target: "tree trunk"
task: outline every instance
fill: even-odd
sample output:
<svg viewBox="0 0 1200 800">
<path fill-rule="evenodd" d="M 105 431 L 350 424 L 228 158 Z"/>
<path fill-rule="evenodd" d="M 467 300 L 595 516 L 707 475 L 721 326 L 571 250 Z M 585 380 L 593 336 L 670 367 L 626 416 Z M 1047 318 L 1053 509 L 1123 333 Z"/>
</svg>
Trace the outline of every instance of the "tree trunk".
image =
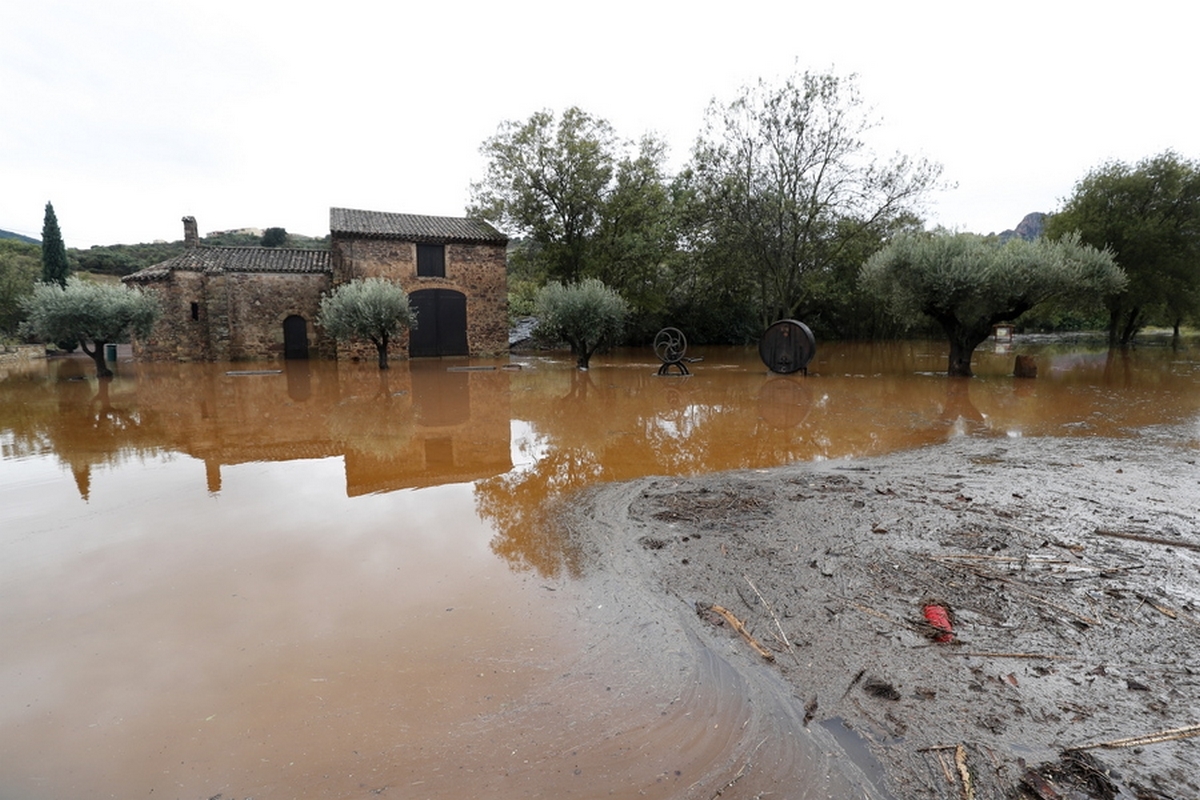
<svg viewBox="0 0 1200 800">
<path fill-rule="evenodd" d="M 379 339 L 374 339 L 373 341 L 377 349 L 378 355 L 378 365 L 380 370 L 384 370 L 389 369 L 387 349 L 388 351 L 388 337 L 384 336 Z"/>
<path fill-rule="evenodd" d="M 104 356 L 104 348 L 105 342 L 97 341 L 93 343 L 93 349 L 89 349 L 84 341 L 80 340 L 80 346 L 84 353 L 91 357 L 96 367 L 96 374 L 98 378 L 109 378 L 113 377 L 113 373 L 107 366 Z"/>
<path fill-rule="evenodd" d="M 961 337 L 951 336 L 950 341 L 950 349 L 947 372 L 950 377 L 972 377 L 971 362 L 974 346 Z"/>
<path fill-rule="evenodd" d="M 1120 345 L 1125 346 L 1129 345 L 1140 328 L 1140 308 L 1134 307 L 1129 313 L 1121 333 L 1120 340 Z"/>
<path fill-rule="evenodd" d="M 958 377 L 972 377 L 971 361 L 975 348 L 986 339 L 990 333 L 990 325 L 987 330 L 981 331 L 969 328 L 956 321 L 942 321 L 943 327 L 947 334 L 950 344 L 947 375 Z"/>
</svg>

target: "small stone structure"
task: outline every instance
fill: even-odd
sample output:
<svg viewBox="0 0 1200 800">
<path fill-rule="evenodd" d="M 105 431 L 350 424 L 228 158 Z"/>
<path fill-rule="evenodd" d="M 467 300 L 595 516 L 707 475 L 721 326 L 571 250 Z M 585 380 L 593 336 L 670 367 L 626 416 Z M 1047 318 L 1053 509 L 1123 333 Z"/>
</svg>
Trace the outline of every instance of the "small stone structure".
<svg viewBox="0 0 1200 800">
<path fill-rule="evenodd" d="M 335 208 L 331 210 L 331 245 L 329 250 L 247 247 L 212 247 L 200 245 L 195 218 L 184 217 L 186 253 L 122 279 L 157 295 L 164 312 L 149 337 L 134 342 L 134 356 L 152 360 L 238 361 L 317 357 L 359 357 L 373 352 L 367 343 L 336 344 L 315 324 L 322 295 L 355 278 L 382 277 L 401 284 L 419 314 L 417 330 L 394 345 L 395 356 L 495 355 L 507 351 L 506 237 L 484 221 Z"/>
</svg>

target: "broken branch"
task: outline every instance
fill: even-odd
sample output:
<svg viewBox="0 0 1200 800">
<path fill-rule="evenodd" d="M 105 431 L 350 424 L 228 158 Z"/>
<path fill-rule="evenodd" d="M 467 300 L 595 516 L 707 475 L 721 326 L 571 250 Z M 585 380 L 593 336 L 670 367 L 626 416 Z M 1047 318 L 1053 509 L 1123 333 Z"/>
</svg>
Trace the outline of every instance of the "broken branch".
<svg viewBox="0 0 1200 800">
<path fill-rule="evenodd" d="M 785 633 L 778 619 L 770 605 L 759 591 L 748 575 L 744 575 L 744 578 L 767 610 L 775 623 L 777 629 L 788 651 L 800 667 L 801 663 Z"/>
<path fill-rule="evenodd" d="M 727 609 L 717 604 L 707 604 L 697 603 L 697 609 L 701 611 L 711 611 L 717 614 L 727 621 L 733 629 L 739 633 L 761 657 L 770 661 L 774 661 L 774 653 L 758 642 L 748 630 L 743 622 Z"/>
<path fill-rule="evenodd" d="M 1114 740 L 1073 748 L 1077 750 L 1100 749 L 1114 749 L 1140 746 L 1189 738 L 1200 735 L 1200 725 L 1192 725 L 1185 727 L 1167 730 L 1145 735 Z"/>
</svg>

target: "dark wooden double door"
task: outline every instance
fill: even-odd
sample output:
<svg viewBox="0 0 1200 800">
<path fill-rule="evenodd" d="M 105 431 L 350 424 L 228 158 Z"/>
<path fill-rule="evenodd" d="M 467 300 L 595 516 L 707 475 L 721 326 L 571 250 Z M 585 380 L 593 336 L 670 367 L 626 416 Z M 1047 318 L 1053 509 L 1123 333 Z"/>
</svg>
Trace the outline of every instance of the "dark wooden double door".
<svg viewBox="0 0 1200 800">
<path fill-rule="evenodd" d="M 410 332 L 409 357 L 465 356 L 469 354 L 467 334 L 467 320 L 466 297 L 460 292 L 447 289 L 427 289 L 415 291 L 410 294 L 410 302 L 417 315 L 417 326 Z"/>
</svg>

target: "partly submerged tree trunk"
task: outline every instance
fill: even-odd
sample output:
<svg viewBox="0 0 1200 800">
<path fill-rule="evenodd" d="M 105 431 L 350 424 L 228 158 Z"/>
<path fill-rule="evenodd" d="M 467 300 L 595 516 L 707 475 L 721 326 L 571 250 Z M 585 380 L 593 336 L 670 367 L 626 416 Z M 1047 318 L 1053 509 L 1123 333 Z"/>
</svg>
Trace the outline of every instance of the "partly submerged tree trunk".
<svg viewBox="0 0 1200 800">
<path fill-rule="evenodd" d="M 1120 314 L 1119 306 L 1114 305 L 1110 305 L 1109 310 L 1108 335 L 1108 344 L 1110 349 L 1116 347 L 1118 343 L 1118 334 Z"/>
<path fill-rule="evenodd" d="M 594 353 L 599 344 L 591 344 L 585 339 L 566 338 L 566 340 L 570 347 L 571 354 L 576 356 L 577 362 L 577 369 L 585 371 L 589 369 L 590 358 Z"/>
<path fill-rule="evenodd" d="M 107 366 L 104 356 L 104 346 L 108 343 L 101 341 L 97 341 L 93 342 L 93 348 L 89 349 L 85 341 L 80 339 L 80 347 L 94 362 L 96 369 L 96 374 L 98 378 L 109 378 L 113 377 L 113 373 Z"/>
<path fill-rule="evenodd" d="M 971 362 L 974 350 L 983 339 L 967 335 L 964 331 L 949 334 L 950 346 L 947 374 L 953 377 L 973 377 Z"/>
<path fill-rule="evenodd" d="M 1032 307 L 1032 303 L 1026 300 L 1021 300 L 1013 303 L 1009 308 L 984 317 L 965 322 L 960 320 L 952 311 L 925 309 L 927 313 L 940 324 L 949 339 L 950 347 L 947 372 L 949 376 L 972 377 L 971 362 L 974 350 L 992 334 L 993 326 L 1002 322 L 1013 322 Z"/>
<path fill-rule="evenodd" d="M 389 369 L 388 356 L 388 337 L 385 335 L 377 339 L 373 337 L 371 338 L 377 349 L 378 357 L 378 365 L 380 370 L 384 370 Z"/>
<path fill-rule="evenodd" d="M 991 334 L 991 322 L 985 325 L 968 326 L 950 314 L 935 317 L 942 327 L 948 338 L 950 345 L 947 374 L 954 377 L 972 377 L 971 361 L 975 348 Z"/>
<path fill-rule="evenodd" d="M 1135 307 L 1130 310 L 1123 329 L 1121 333 L 1120 344 L 1122 347 L 1129 345 L 1138 331 L 1141 327 L 1140 308 Z"/>
<path fill-rule="evenodd" d="M 586 371 L 589 369 L 590 358 L 593 351 L 590 349 L 585 348 L 579 352 L 577 359 L 577 366 L 579 370 Z"/>
</svg>

